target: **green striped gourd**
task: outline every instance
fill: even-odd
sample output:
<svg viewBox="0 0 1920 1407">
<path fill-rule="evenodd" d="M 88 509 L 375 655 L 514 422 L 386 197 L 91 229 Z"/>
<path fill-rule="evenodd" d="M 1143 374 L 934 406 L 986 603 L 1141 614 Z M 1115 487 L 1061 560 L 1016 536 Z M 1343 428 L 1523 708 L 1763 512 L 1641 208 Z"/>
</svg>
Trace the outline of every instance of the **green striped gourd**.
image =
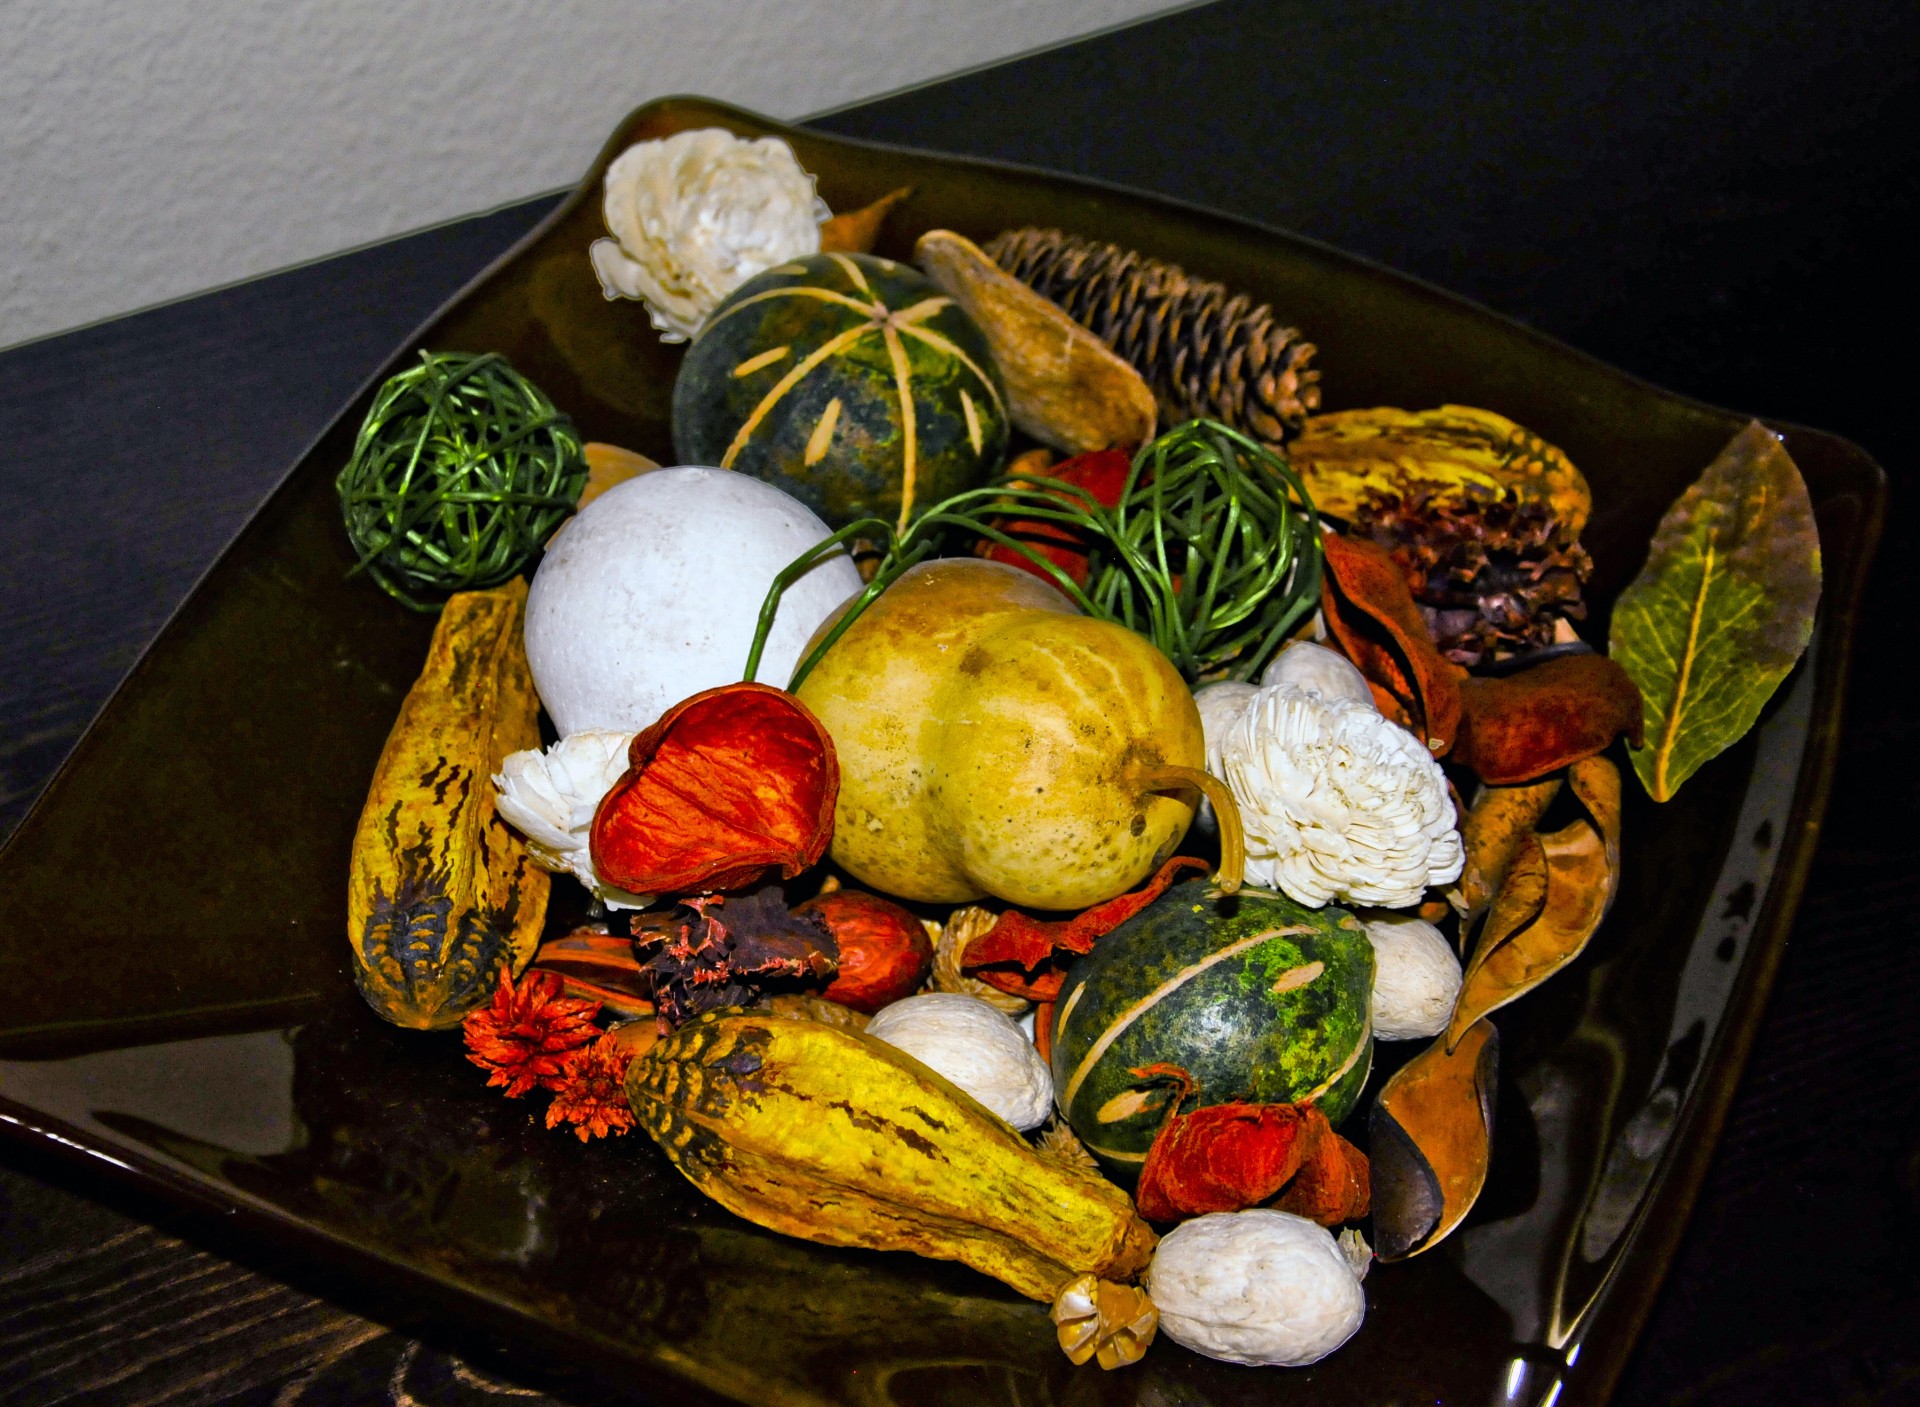
<svg viewBox="0 0 1920 1407">
<path fill-rule="evenodd" d="M 1371 1062 L 1370 1001 L 1374 970 L 1372 947 L 1358 920 L 1339 908 L 1308 909 L 1281 895 L 1248 889 L 1223 897 L 1203 878 L 1179 884 L 1104 938 L 1069 969 L 1056 1009 L 1052 1061 L 1057 1105 L 1076 1133 L 1116 1177 L 1135 1177 L 1164 1118 L 1168 1085 L 1131 1072 L 1153 1064 L 1175 1064 L 1193 1075 L 1196 1092 L 1188 1108 L 1232 1102 L 1314 1102 L 1336 1124 L 1351 1111 L 1365 1083 Z"/>
<path fill-rule="evenodd" d="M 798 498 L 835 528 L 868 515 L 903 526 L 920 510 L 985 480 L 998 466 L 1009 438 L 1006 406 L 985 338 L 965 312 L 920 273 L 895 261 L 859 254 L 825 253 L 786 262 L 746 282 L 717 307 L 688 349 L 674 388 L 673 422 L 676 453 L 682 461 L 748 472 Z"/>
</svg>

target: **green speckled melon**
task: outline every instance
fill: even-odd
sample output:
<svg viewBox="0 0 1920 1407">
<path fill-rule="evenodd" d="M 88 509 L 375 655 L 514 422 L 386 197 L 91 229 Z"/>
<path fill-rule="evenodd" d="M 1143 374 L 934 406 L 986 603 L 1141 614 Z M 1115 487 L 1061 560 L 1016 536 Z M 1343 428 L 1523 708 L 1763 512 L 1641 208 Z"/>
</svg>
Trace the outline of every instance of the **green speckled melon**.
<svg viewBox="0 0 1920 1407">
<path fill-rule="evenodd" d="M 1251 890 L 1221 897 L 1204 878 L 1178 884 L 1110 934 L 1070 968 L 1056 1008 L 1052 1061 L 1057 1105 L 1074 1130 L 1112 1173 L 1128 1180 L 1136 1174 L 1165 1116 L 1165 1084 L 1141 1079 L 1129 1071 L 1156 1063 L 1178 1064 L 1194 1076 L 1197 1094 L 1184 1109 L 1230 1102 L 1295 1102 L 1312 1099 L 1336 1125 L 1351 1111 L 1367 1078 L 1371 1060 L 1370 1000 L 1374 971 L 1373 949 L 1359 921 L 1339 908 L 1308 909 L 1280 895 Z"/>
<path fill-rule="evenodd" d="M 685 355 L 675 388 L 672 418 L 676 453 L 683 462 L 741 470 L 802 500 L 835 528 L 869 515 L 903 526 L 920 510 L 983 481 L 998 469 L 1009 437 L 1005 404 L 985 338 L 961 308 L 913 268 L 873 256 L 827 252 L 781 264 L 742 285 L 716 308 Z"/>
</svg>

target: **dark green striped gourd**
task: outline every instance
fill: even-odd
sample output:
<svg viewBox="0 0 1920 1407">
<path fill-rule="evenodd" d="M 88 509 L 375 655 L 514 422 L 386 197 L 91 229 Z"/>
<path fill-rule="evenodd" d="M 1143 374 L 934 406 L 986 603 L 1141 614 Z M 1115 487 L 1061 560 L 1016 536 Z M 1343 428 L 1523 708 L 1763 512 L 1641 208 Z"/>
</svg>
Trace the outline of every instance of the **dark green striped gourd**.
<svg viewBox="0 0 1920 1407">
<path fill-rule="evenodd" d="M 966 313 L 916 270 L 890 260 L 858 254 L 826 253 L 786 262 L 747 281 L 715 309 L 686 353 L 674 390 L 673 425 L 676 455 L 684 462 L 741 470 L 803 501 L 833 527 L 872 515 L 903 526 L 920 510 L 982 482 L 998 469 L 1009 437 L 1005 403 L 985 338 Z"/>
<path fill-rule="evenodd" d="M 1252 890 L 1221 897 L 1204 878 L 1181 883 L 1108 935 L 1069 969 L 1056 1009 L 1052 1061 L 1057 1105 L 1076 1133 L 1116 1177 L 1135 1177 L 1166 1114 L 1167 1083 L 1130 1072 L 1160 1062 L 1180 1066 L 1194 1077 L 1196 1095 L 1184 1109 L 1238 1101 L 1270 1103 L 1314 1101 L 1336 1125 L 1351 1111 L 1366 1081 L 1371 1060 L 1370 1002 L 1374 971 L 1373 948 L 1358 921 L 1338 908 L 1308 909 L 1283 896 Z"/>
</svg>

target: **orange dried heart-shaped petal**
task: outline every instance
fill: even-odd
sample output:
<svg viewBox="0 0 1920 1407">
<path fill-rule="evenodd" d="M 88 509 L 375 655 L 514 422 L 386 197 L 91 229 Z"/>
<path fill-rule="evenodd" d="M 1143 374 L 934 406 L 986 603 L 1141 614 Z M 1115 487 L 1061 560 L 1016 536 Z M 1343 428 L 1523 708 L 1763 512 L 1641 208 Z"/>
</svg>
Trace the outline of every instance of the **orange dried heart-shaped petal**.
<svg viewBox="0 0 1920 1407">
<path fill-rule="evenodd" d="M 1444 755 L 1452 746 L 1461 721 L 1461 684 L 1466 671 L 1440 654 L 1413 599 L 1404 574 L 1385 549 L 1367 541 L 1329 532 L 1323 534 L 1325 573 L 1322 605 L 1328 628 L 1336 643 L 1376 689 L 1385 691 L 1414 718 L 1416 729 L 1436 755 Z"/>
<path fill-rule="evenodd" d="M 828 845 L 839 784 L 838 762 L 830 737 L 815 716 L 790 693 L 761 684 L 737 683 L 701 692 L 674 706 L 630 745 L 628 771 L 600 803 L 590 832 L 593 867 L 602 880 L 634 892 L 658 894 L 749 887 L 777 867 L 789 879 L 818 861 Z"/>
</svg>

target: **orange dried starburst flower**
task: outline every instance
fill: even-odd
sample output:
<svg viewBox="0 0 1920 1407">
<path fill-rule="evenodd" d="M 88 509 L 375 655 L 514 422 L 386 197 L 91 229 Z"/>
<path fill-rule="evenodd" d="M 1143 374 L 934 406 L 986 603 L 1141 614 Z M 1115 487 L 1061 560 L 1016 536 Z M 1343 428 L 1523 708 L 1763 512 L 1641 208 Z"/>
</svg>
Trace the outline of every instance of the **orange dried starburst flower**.
<svg viewBox="0 0 1920 1407">
<path fill-rule="evenodd" d="M 489 1071 L 488 1086 L 503 1086 L 508 1097 L 519 1097 L 536 1087 L 561 1088 L 568 1059 L 600 1033 L 594 1022 L 601 1005 L 595 1001 L 564 997 L 562 979 L 550 973 L 529 973 L 518 986 L 504 967 L 492 1002 L 468 1015 L 463 1026 L 469 1061 Z"/>
<path fill-rule="evenodd" d="M 633 1127 L 634 1117 L 624 1090 L 624 1075 L 633 1056 L 614 1033 L 606 1033 L 590 1045 L 577 1050 L 567 1060 L 563 1079 L 553 1086 L 556 1092 L 546 1114 L 546 1126 L 551 1129 L 570 1122 L 582 1143 L 594 1138 L 621 1134 Z"/>
</svg>

